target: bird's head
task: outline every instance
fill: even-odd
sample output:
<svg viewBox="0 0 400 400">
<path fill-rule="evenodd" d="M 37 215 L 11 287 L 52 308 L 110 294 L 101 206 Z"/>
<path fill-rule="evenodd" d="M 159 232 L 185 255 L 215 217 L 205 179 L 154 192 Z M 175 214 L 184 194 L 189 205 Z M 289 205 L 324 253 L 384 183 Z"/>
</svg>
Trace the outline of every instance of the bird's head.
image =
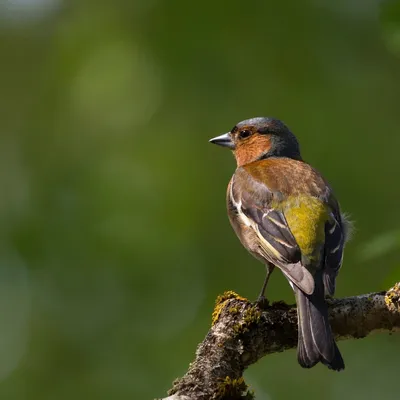
<svg viewBox="0 0 400 400">
<path fill-rule="evenodd" d="M 230 132 L 211 139 L 210 142 L 233 150 L 238 166 L 244 165 L 254 161 L 270 157 L 286 157 L 301 160 L 299 144 L 296 138 L 284 123 L 277 119 L 264 117 L 258 117 L 239 122 Z"/>
</svg>

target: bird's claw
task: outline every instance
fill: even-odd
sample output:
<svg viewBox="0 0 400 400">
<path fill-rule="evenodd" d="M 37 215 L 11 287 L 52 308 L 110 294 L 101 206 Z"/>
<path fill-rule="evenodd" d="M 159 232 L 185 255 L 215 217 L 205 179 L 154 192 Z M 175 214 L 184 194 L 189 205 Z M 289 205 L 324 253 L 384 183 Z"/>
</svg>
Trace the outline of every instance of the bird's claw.
<svg viewBox="0 0 400 400">
<path fill-rule="evenodd" d="M 266 297 L 262 295 L 260 296 L 259 296 L 256 302 L 256 303 L 261 309 L 265 309 L 269 306 L 269 302 L 266 298 Z"/>
</svg>

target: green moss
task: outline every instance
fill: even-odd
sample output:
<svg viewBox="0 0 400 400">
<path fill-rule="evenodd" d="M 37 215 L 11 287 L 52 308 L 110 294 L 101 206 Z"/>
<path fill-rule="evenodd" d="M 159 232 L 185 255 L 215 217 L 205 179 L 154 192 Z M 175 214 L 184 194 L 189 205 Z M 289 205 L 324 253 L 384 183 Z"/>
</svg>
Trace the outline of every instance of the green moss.
<svg viewBox="0 0 400 400">
<path fill-rule="evenodd" d="M 244 381 L 243 377 L 236 379 L 231 379 L 228 375 L 220 384 L 217 391 L 216 395 L 214 397 L 215 400 L 253 400 L 255 397 L 254 392 L 249 390 L 248 387 Z"/>
<path fill-rule="evenodd" d="M 261 311 L 255 306 L 254 306 L 250 308 L 244 313 L 244 321 L 246 324 L 257 323 L 260 321 L 261 313 Z"/>
<path fill-rule="evenodd" d="M 230 313 L 234 315 L 239 313 L 240 312 L 239 307 L 230 307 L 228 311 Z"/>
</svg>

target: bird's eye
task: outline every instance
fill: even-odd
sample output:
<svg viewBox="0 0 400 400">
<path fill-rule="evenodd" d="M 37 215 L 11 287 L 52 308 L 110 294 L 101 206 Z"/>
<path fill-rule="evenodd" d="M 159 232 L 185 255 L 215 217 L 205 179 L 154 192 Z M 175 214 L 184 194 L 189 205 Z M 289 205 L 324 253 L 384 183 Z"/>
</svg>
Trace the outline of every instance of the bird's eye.
<svg viewBox="0 0 400 400">
<path fill-rule="evenodd" d="M 240 130 L 239 137 L 243 139 L 244 138 L 250 137 L 249 136 L 253 133 L 249 130 L 242 130 L 241 132 Z"/>
</svg>

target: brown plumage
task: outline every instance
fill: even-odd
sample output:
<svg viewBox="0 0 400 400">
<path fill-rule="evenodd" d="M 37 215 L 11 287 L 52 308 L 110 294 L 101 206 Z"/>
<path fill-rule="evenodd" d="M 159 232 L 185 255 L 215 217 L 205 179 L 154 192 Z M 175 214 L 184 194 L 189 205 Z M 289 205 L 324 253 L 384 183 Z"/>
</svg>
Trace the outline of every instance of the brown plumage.
<svg viewBox="0 0 400 400">
<path fill-rule="evenodd" d="M 329 185 L 317 171 L 301 159 L 299 146 L 296 138 L 282 122 L 269 118 L 255 118 L 241 122 L 233 128 L 231 132 L 210 141 L 231 148 L 234 152 L 238 167 L 228 186 L 227 197 L 228 215 L 233 228 L 244 247 L 255 257 L 267 266 L 267 275 L 260 295 L 262 299 L 271 272 L 275 266 L 282 271 L 294 289 L 298 306 L 299 330 L 298 360 L 301 365 L 308 368 L 320 362 L 335 370 L 340 370 L 344 368 L 343 360 L 333 338 L 328 318 L 327 307 L 324 298 L 325 292 L 333 295 L 335 288 L 335 280 L 341 265 L 347 229 L 347 224 Z"/>
</svg>

